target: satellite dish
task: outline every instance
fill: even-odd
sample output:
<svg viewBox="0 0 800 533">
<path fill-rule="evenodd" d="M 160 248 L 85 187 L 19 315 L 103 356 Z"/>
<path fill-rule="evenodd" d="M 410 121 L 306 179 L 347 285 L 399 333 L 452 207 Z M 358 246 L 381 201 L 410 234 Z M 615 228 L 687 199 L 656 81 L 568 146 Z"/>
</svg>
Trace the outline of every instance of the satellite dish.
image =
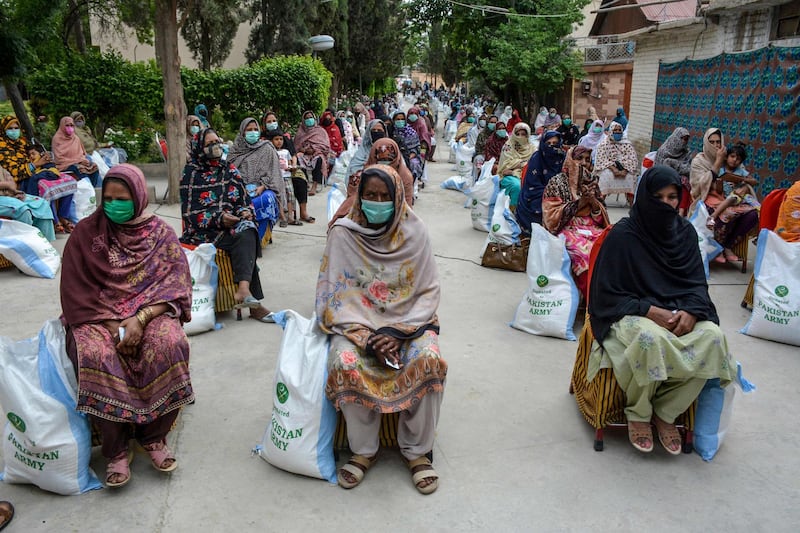
<svg viewBox="0 0 800 533">
<path fill-rule="evenodd" d="M 316 35 L 309 38 L 309 43 L 312 50 L 316 52 L 328 50 L 334 47 L 335 42 L 334 38 L 328 35 Z"/>
</svg>

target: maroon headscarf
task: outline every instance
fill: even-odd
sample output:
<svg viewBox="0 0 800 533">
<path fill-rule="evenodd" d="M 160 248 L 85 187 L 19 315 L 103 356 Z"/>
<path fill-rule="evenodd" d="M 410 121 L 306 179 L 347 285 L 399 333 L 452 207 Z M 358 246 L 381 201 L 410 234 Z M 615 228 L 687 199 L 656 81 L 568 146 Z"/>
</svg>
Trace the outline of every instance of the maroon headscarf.
<svg viewBox="0 0 800 533">
<path fill-rule="evenodd" d="M 61 303 L 65 319 L 70 326 L 112 320 L 123 320 L 132 316 L 142 307 L 170 302 L 176 306 L 182 322 L 191 320 L 192 284 L 188 263 L 173 229 L 158 217 L 144 212 L 148 204 L 145 178 L 139 168 L 129 164 L 121 164 L 111 168 L 104 179 L 103 190 L 113 177 L 124 182 L 130 191 L 134 202 L 134 219 L 122 224 L 113 223 L 105 214 L 102 205 L 91 215 L 78 224 L 66 244 L 63 256 L 61 290 Z"/>
<path fill-rule="evenodd" d="M 406 118 L 407 122 L 416 132 L 421 142 L 425 142 L 430 150 L 431 144 L 431 136 L 426 122 L 420 113 L 420 109 L 416 106 L 412 106 L 408 111 Z M 408 121 L 408 114 L 416 114 L 418 118 L 415 122 Z"/>
<path fill-rule="evenodd" d="M 503 147 L 506 143 L 508 139 L 506 138 L 500 138 L 495 131 L 489 137 L 484 148 L 484 156 L 487 161 L 492 158 L 495 158 L 495 162 L 499 164 L 500 155 Z M 503 122 L 499 122 L 496 124 L 500 124 Z"/>
</svg>

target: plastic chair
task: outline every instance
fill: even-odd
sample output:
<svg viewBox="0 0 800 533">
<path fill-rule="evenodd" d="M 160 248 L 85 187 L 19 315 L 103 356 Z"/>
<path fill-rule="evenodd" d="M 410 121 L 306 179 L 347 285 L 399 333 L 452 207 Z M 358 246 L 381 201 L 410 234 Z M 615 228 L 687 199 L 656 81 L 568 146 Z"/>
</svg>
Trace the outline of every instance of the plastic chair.
<svg viewBox="0 0 800 533">
<path fill-rule="evenodd" d="M 569 392 L 574 395 L 580 412 L 586 420 L 595 430 L 594 451 L 602 451 L 604 447 L 604 427 L 627 428 L 627 422 L 624 412 L 626 402 L 624 393 L 618 384 L 611 368 L 601 368 L 591 382 L 587 381 L 587 368 L 594 338 L 590 324 L 587 304 L 587 312 L 576 355 L 576 359 L 571 378 Z M 692 442 L 696 401 L 691 407 L 676 420 L 676 425 L 683 435 L 683 453 L 690 453 L 693 449 Z M 601 246 L 612 226 L 608 226 L 594 244 L 590 255 L 589 278 L 589 289 L 597 255 Z"/>
<path fill-rule="evenodd" d="M 764 199 L 762 203 L 760 215 L 758 231 L 755 236 L 763 229 L 774 230 L 776 225 L 781 206 L 787 190 L 788 189 L 776 189 L 770 192 Z M 741 304 L 742 308 L 752 309 L 754 294 L 754 272 L 753 272 Z M 746 255 L 743 259 L 743 265 L 746 264 Z M 741 256 L 737 250 L 734 252 Z M 743 242 L 748 243 L 745 239 Z"/>
</svg>

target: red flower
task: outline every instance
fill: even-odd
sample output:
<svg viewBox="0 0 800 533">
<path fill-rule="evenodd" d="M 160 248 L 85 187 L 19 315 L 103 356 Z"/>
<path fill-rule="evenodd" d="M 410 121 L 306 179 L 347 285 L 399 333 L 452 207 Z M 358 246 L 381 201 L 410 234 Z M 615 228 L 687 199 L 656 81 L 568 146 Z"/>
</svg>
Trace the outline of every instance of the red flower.
<svg viewBox="0 0 800 533">
<path fill-rule="evenodd" d="M 389 294 L 389 290 L 387 284 L 380 280 L 374 280 L 370 285 L 368 289 L 369 293 L 376 299 L 385 302 L 388 298 Z"/>
<path fill-rule="evenodd" d="M 373 306 L 372 304 L 366 296 L 362 295 L 361 297 L 362 305 L 366 307 L 371 309 Z"/>
<path fill-rule="evenodd" d="M 352 365 L 356 363 L 357 359 L 356 355 L 351 351 L 344 351 L 340 353 L 340 358 L 343 364 L 348 366 Z"/>
</svg>

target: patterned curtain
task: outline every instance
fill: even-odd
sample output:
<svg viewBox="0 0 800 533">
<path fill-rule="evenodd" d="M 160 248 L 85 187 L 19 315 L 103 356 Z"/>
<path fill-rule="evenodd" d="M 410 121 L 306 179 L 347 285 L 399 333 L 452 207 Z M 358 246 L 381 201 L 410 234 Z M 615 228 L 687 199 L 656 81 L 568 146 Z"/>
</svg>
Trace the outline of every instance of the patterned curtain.
<svg viewBox="0 0 800 533">
<path fill-rule="evenodd" d="M 768 47 L 744 53 L 726 54 L 703 60 L 690 60 L 660 65 L 657 87 L 653 135 L 651 145 L 653 151 L 663 143 L 675 127 L 682 126 L 691 132 L 690 148 L 696 152 L 702 150 L 702 134 L 710 127 L 720 128 L 728 145 L 740 141 L 746 144 L 748 157 L 745 166 L 759 182 L 756 190 L 763 196 L 775 188 L 785 188 L 800 177 L 797 173 L 800 161 L 800 47 Z"/>
</svg>

